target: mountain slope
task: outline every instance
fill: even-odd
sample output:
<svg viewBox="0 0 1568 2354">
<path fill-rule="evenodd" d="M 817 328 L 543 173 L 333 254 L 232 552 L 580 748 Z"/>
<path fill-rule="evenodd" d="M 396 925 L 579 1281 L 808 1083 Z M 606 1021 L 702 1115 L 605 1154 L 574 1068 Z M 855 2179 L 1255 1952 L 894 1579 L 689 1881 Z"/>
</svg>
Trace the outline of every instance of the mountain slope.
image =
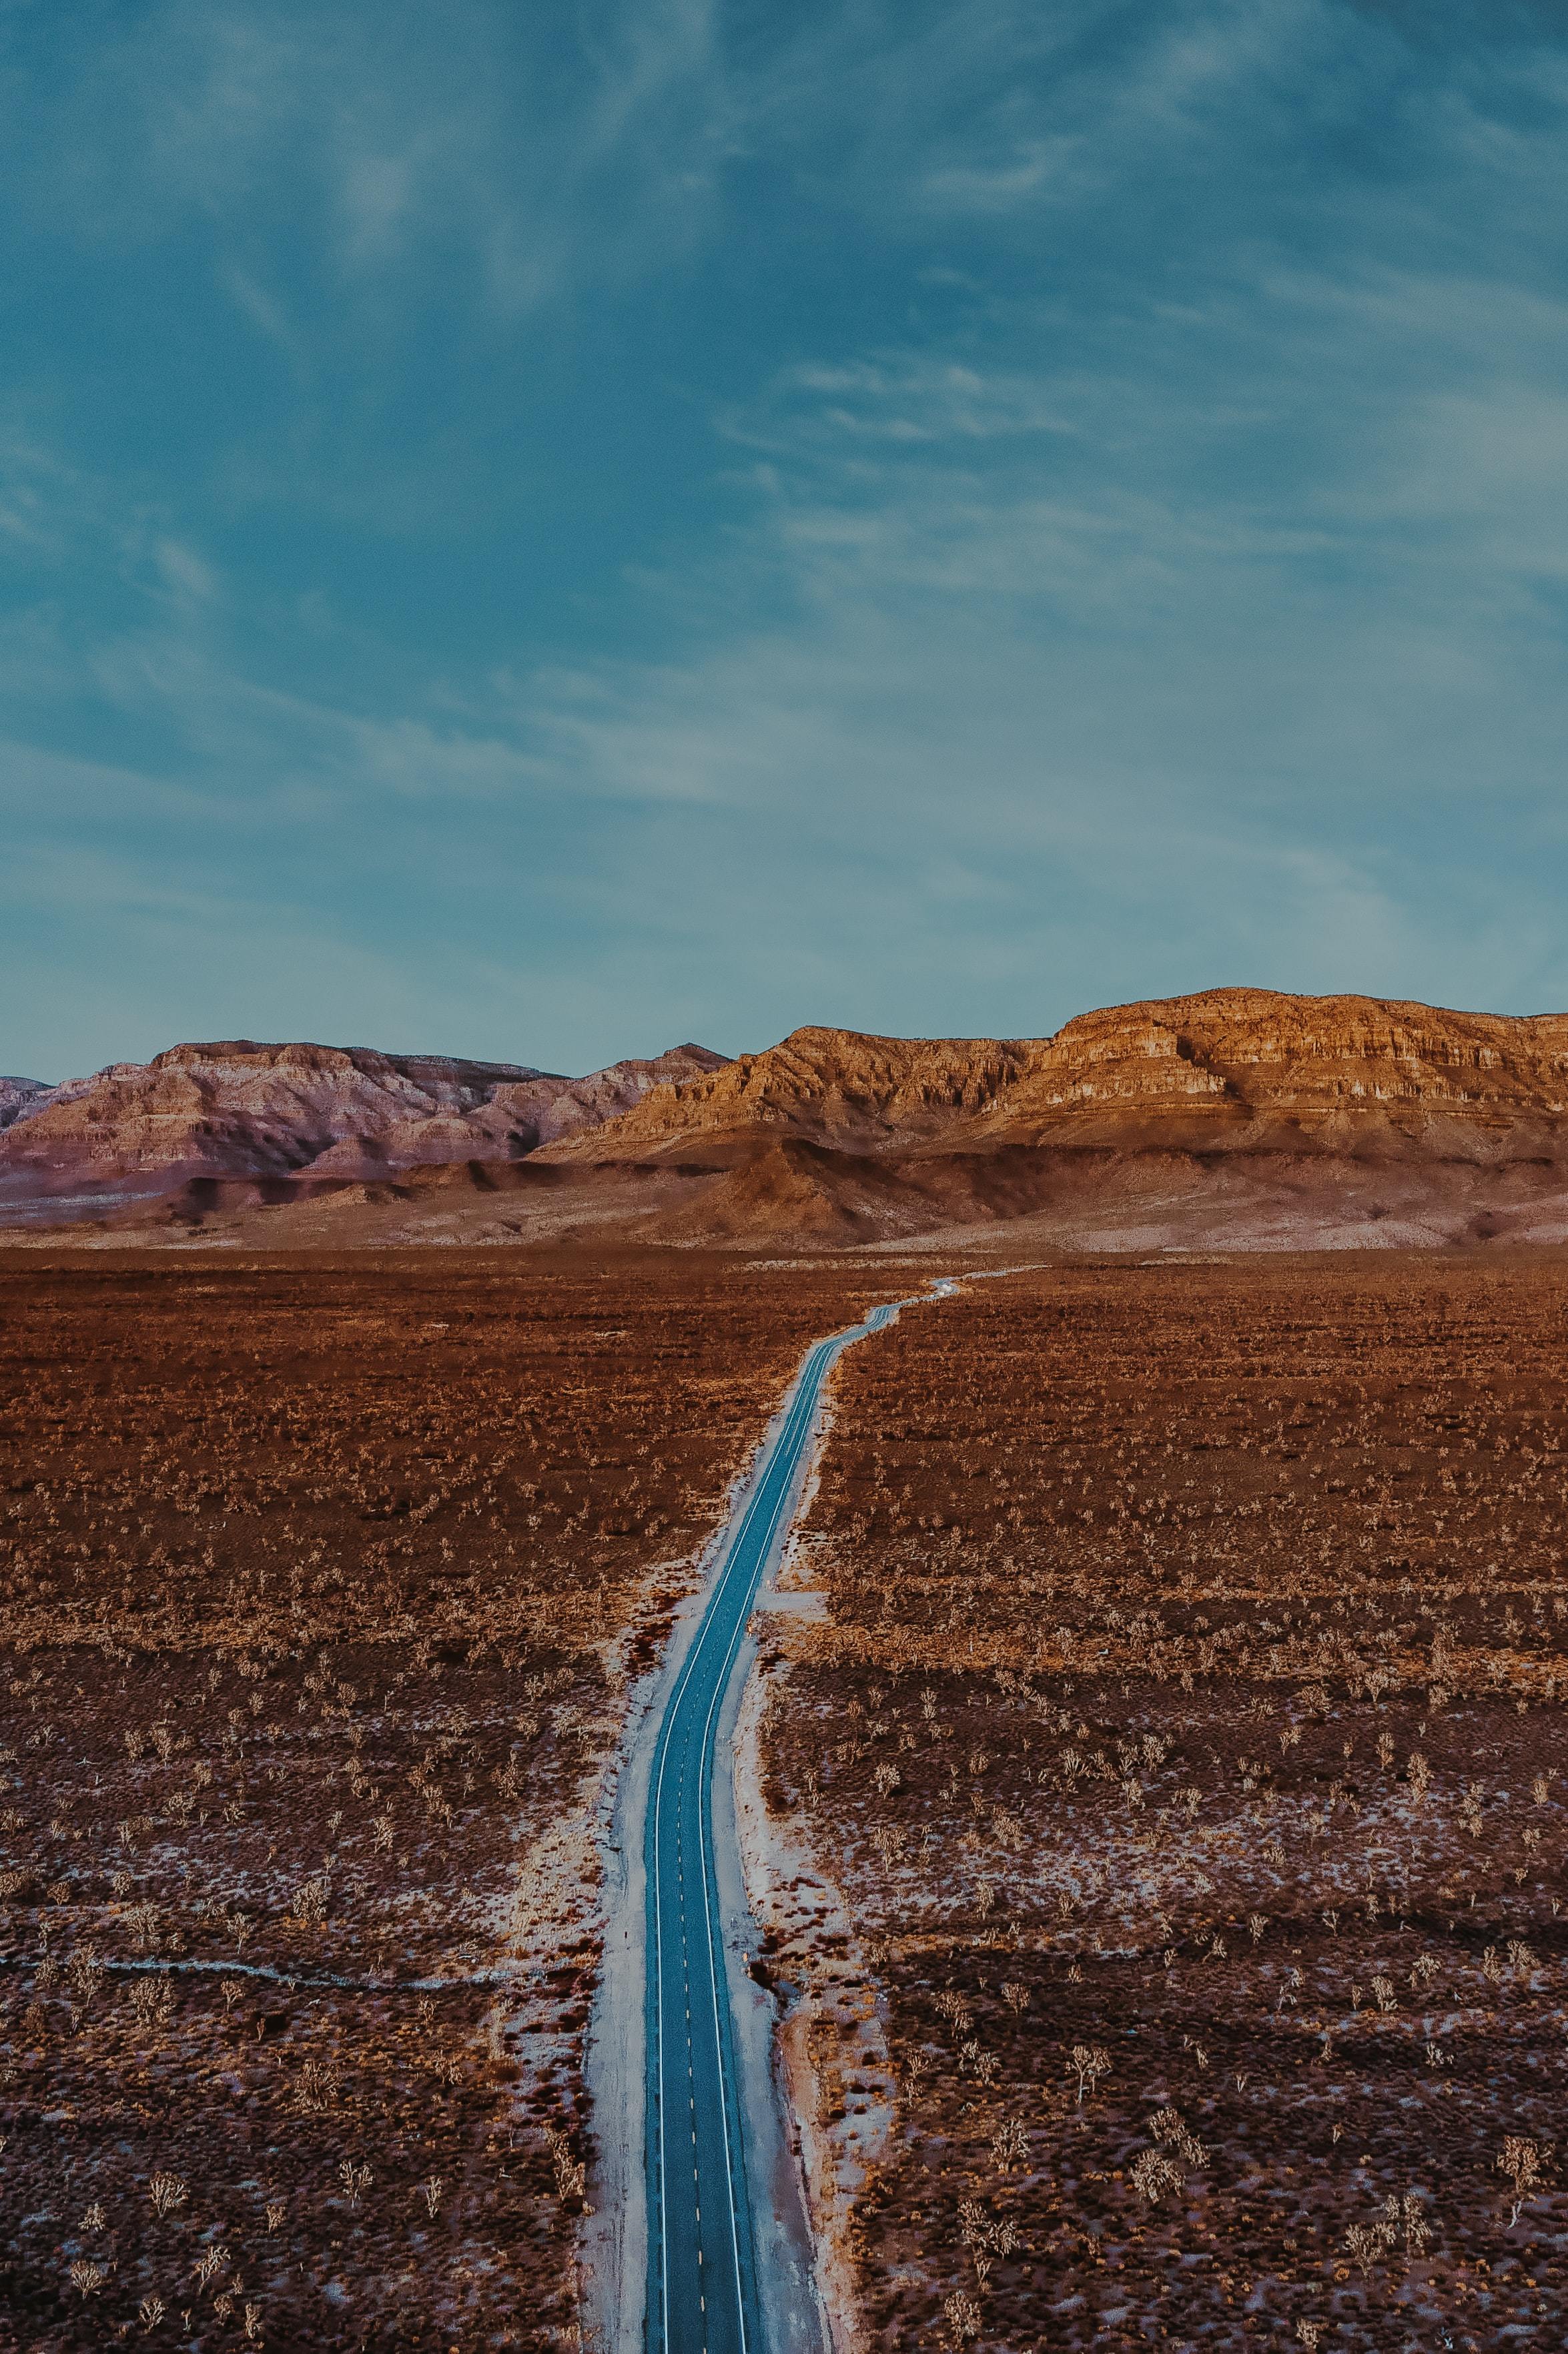
<svg viewBox="0 0 1568 2354">
<path fill-rule="evenodd" d="M 772 1049 L 738 1057 L 703 1079 L 652 1090 L 637 1108 L 606 1128 L 602 1150 L 618 1157 L 717 1156 L 779 1131 L 852 1152 L 899 1148 L 939 1138 L 966 1117 L 984 1110 L 1028 1068 L 1028 1044 L 991 1040 L 891 1038 L 821 1027 L 799 1029 Z M 553 1158 L 598 1158 L 600 1143 L 586 1137 L 554 1150 Z"/>
<path fill-rule="evenodd" d="M 508 1158 L 532 1150 L 538 1141 L 620 1112 L 661 1081 L 705 1075 L 723 1059 L 694 1045 L 576 1079 L 523 1066 L 312 1044 L 243 1041 L 178 1044 L 145 1065 L 120 1064 L 24 1099 L 0 1139 L 0 1178 L 48 1172 L 107 1179 L 159 1173 L 250 1178 L 366 1173 L 433 1161 Z"/>
<path fill-rule="evenodd" d="M 800 1031 L 767 1053 L 743 1056 L 707 1080 L 652 1091 L 631 1113 L 552 1151 L 556 1159 L 661 1158 L 673 1153 L 735 1159 L 783 1134 L 859 1152 L 983 1152 L 1005 1145 L 1107 1145 L 1118 1149 L 1254 1149 L 1489 1151 L 1545 1149 L 1568 1131 L 1568 1015 L 1491 1016 L 1359 997 L 1303 998 L 1258 990 L 1221 990 L 1086 1013 L 1046 1040 L 903 1041 L 821 1029 Z"/>
<path fill-rule="evenodd" d="M 454 1161 L 494 1161 L 519 1157 L 552 1141 L 603 1123 L 634 1107 L 652 1088 L 701 1079 L 724 1066 L 724 1056 L 689 1043 L 653 1058 L 626 1060 L 578 1079 L 540 1074 L 497 1084 L 483 1103 L 465 1113 L 449 1112 L 397 1122 L 379 1132 L 356 1132 L 335 1142 L 313 1162 L 313 1173 L 366 1175 Z"/>
<path fill-rule="evenodd" d="M 344 1132 L 377 1133 L 412 1117 L 474 1109 L 502 1083 L 538 1076 L 528 1068 L 294 1043 L 274 1044 L 243 1041 L 179 1044 L 143 1065 L 114 1065 L 87 1079 L 68 1082 L 11 1126 L 2 1149 L 6 1159 L 128 1172 L 175 1168 L 258 1175 L 282 1175 L 306 1166 Z"/>
<path fill-rule="evenodd" d="M 4 1131 L 41 1097 L 51 1092 L 48 1083 L 14 1076 L 0 1077 L 0 1131 Z"/>
<path fill-rule="evenodd" d="M 1568 1015 L 1495 1016 L 1356 996 L 1308 998 L 1236 988 L 1096 1011 L 1044 1039 L 905 1040 L 814 1026 L 734 1063 L 692 1045 L 574 1080 L 512 1066 L 304 1046 L 189 1046 L 27 1098 L 0 1140 L 0 1197 L 8 1224 L 158 1217 L 274 1240 L 556 1239 L 817 1248 L 902 1244 L 921 1236 L 1001 1249 L 1328 1248 L 1568 1240 Z"/>
<path fill-rule="evenodd" d="M 1128 1120 L 1189 1127 L 1193 1136 L 1248 1142 L 1294 1128 L 1325 1144 L 1408 1138 L 1485 1151 L 1487 1136 L 1544 1135 L 1568 1118 L 1568 1015 L 1493 1016 L 1354 996 L 1306 998 L 1239 988 L 1101 1011 L 1079 1017 L 1030 1049 L 1023 1074 L 988 1110 L 990 1135 L 1017 1142 L 1060 1140 L 1066 1132 L 1128 1139 Z"/>
<path fill-rule="evenodd" d="M 545 1150 L 542 1160 L 579 1168 L 672 1163 L 712 1173 L 698 1197 L 662 1212 L 651 1231 L 673 1240 L 762 1238 L 849 1243 L 944 1233 L 979 1242 L 1007 1225 L 1013 1242 L 1075 1248 L 1441 1246 L 1514 1235 L 1552 1242 L 1568 1235 L 1568 1016 L 1490 1016 L 1353 996 L 1310 998 L 1239 988 L 1106 1009 L 1078 1017 L 1047 1040 L 902 1041 L 814 1028 L 698 1083 L 653 1090 L 629 1115 Z"/>
</svg>

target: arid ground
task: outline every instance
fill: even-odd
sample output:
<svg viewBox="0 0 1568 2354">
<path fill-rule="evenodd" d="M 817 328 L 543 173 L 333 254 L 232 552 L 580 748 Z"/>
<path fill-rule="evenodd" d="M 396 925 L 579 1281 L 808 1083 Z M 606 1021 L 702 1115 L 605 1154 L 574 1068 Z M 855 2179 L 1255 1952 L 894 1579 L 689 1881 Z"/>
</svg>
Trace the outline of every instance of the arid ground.
<svg viewBox="0 0 1568 2354">
<path fill-rule="evenodd" d="M 539 2347 L 574 2342 L 574 2236 L 583 2203 L 582 2036 L 599 1960 L 594 1808 L 633 1684 L 808 1339 L 849 1319 L 867 1285 L 852 1271 L 756 1271 L 694 1259 L 589 1271 L 485 1252 L 287 1265 L 211 1257 L 16 1259 L 0 1276 L 0 2347 Z"/>
<path fill-rule="evenodd" d="M 775 1986 L 836 2301 L 865 2354 L 895 2348 L 1557 2346 L 1565 2300 L 1564 2040 L 1563 1465 L 1568 1458 L 1568 1267 L 1544 1254 L 1071 1264 L 971 1284 L 844 1361 L 819 1485 L 766 1632 L 758 1737 L 771 1819 L 752 1824 L 763 1977 Z M 17 1255 L 0 1277 L 0 1531 L 7 1614 L 0 1653 L 0 2347 L 546 2347 L 577 2342 L 573 2253 L 591 2145 L 580 2058 L 599 1953 L 595 1826 L 628 1702 L 805 1341 L 916 1279 L 893 1265 L 629 1255 L 618 1263 L 450 1250 L 274 1262 L 232 1253 Z"/>
<path fill-rule="evenodd" d="M 1568 1611 L 1568 1268 L 1549 1254 L 1502 1260 L 1323 1258 L 1141 1268 L 1107 1263 L 977 1284 L 846 1360 L 818 1496 L 787 1584 L 816 1585 L 827 1608 L 774 1621 L 762 1744 L 775 1823 L 764 1971 L 795 2003 L 817 2209 L 860 2306 L 866 2349 L 1297 2345 L 1387 2349 L 1561 2344 L 1568 2302 L 1568 2160 L 1564 2160 Z"/>
</svg>

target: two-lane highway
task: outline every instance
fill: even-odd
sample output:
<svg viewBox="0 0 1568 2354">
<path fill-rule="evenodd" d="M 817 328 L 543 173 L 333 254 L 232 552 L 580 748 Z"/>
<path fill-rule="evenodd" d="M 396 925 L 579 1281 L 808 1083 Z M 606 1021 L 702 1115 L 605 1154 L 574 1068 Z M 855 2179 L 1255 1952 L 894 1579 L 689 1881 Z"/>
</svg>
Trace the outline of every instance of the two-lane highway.
<svg viewBox="0 0 1568 2354">
<path fill-rule="evenodd" d="M 766 2354 L 747 2181 L 747 2138 L 738 2089 L 715 1852 L 713 1792 L 717 1724 L 755 1594 L 787 1516 L 827 1373 L 843 1348 L 886 1325 L 898 1311 L 895 1302 L 871 1311 L 863 1324 L 815 1344 L 804 1359 L 784 1420 L 761 1459 L 717 1564 L 711 1596 L 667 1705 L 654 1753 L 645 1833 L 647 1893 L 647 2144 L 649 2249 L 647 2339 L 650 2354 Z"/>
</svg>

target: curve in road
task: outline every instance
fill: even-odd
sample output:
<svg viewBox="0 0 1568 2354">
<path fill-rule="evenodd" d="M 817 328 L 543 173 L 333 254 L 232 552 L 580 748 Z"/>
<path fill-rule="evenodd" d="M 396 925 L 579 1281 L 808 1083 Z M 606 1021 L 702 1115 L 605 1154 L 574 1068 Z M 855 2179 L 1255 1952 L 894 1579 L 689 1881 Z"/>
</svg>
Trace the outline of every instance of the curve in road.
<svg viewBox="0 0 1568 2354">
<path fill-rule="evenodd" d="M 647 1893 L 647 2134 L 649 2279 L 646 2335 L 650 2354 L 764 2354 L 765 2339 L 747 2183 L 746 2136 L 738 2087 L 715 1850 L 712 1796 L 718 1722 L 757 1588 L 787 1518 L 827 1374 L 842 1349 L 889 1324 L 904 1302 L 872 1310 L 863 1323 L 815 1344 L 803 1360 L 782 1424 L 767 1447 L 717 1563 L 713 1590 L 667 1705 L 654 1751 L 645 1834 Z"/>
</svg>

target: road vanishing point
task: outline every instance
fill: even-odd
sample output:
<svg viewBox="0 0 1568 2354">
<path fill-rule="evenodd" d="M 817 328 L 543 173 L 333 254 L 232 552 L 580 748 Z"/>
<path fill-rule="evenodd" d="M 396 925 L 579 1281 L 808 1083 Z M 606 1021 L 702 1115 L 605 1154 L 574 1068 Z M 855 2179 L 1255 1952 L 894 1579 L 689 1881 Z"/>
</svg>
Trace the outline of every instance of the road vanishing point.
<svg viewBox="0 0 1568 2354">
<path fill-rule="evenodd" d="M 814 1344 L 804 1358 L 781 1425 L 760 1456 L 747 1496 L 726 1535 L 706 1606 L 667 1704 L 654 1750 L 645 1833 L 647 1903 L 646 2089 L 649 2263 L 646 2340 L 650 2354 L 768 2354 L 748 2184 L 747 2125 L 740 2094 L 715 1850 L 714 1788 L 717 1728 L 758 1585 L 789 1517 L 826 1376 L 843 1348 L 889 1324 L 902 1302 L 874 1309 L 862 1323 Z"/>
</svg>

